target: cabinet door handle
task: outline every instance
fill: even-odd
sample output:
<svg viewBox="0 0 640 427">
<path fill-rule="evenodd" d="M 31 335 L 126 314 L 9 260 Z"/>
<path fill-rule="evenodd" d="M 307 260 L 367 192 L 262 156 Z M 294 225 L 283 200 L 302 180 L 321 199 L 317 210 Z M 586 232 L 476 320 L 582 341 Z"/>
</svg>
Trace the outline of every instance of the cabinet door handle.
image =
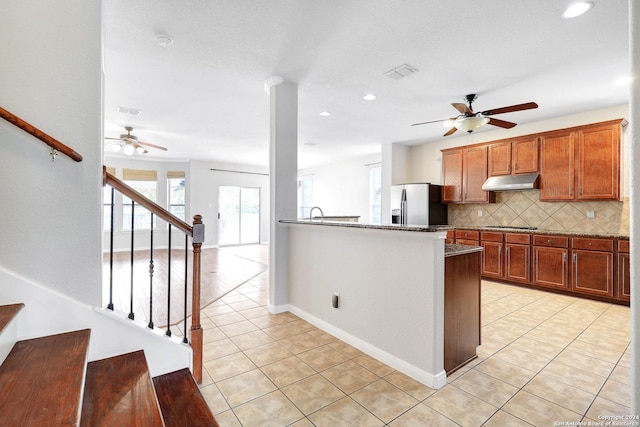
<svg viewBox="0 0 640 427">
<path fill-rule="evenodd" d="M 577 261 L 578 254 L 576 253 L 574 253 L 572 259 L 575 264 Z"/>
<path fill-rule="evenodd" d="M 565 253 L 563 253 L 562 258 L 563 262 L 566 262 L 567 260 L 567 254 Z"/>
<path fill-rule="evenodd" d="M 510 247 L 507 247 L 506 250 L 506 256 L 509 257 L 510 253 Z"/>
<path fill-rule="evenodd" d="M 518 169 L 518 167 L 517 162 L 514 166 L 514 170 L 517 171 Z"/>
<path fill-rule="evenodd" d="M 548 244 L 551 244 L 552 242 L 551 238 L 550 240 L 549 238 L 547 241 Z"/>
</svg>

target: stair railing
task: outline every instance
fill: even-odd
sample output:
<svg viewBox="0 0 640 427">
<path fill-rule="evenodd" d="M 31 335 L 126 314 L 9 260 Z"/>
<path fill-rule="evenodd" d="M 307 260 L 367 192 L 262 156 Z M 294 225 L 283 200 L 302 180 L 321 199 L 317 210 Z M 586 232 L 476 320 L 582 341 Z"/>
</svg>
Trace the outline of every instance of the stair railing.
<svg viewBox="0 0 640 427">
<path fill-rule="evenodd" d="M 169 224 L 167 258 L 168 256 L 167 327 L 165 335 L 172 336 L 170 315 L 171 299 L 171 236 L 173 226 L 185 233 L 184 286 L 184 343 L 188 345 L 187 330 L 188 242 L 191 237 L 193 254 L 192 265 L 192 302 L 190 335 L 191 339 L 190 343 L 193 351 L 193 375 L 198 384 L 202 382 L 203 332 L 200 322 L 201 255 L 201 249 L 204 238 L 204 226 L 201 215 L 195 215 L 193 219 L 193 226 L 188 224 L 175 216 L 165 209 L 141 194 L 121 180 L 111 174 L 103 166 L 103 185 L 111 186 L 111 216 L 109 298 L 108 309 L 114 310 L 113 300 L 114 218 L 115 189 L 131 200 L 131 266 L 129 319 L 135 320 L 134 305 L 134 277 L 133 273 L 134 257 L 134 210 L 137 205 L 141 206 L 151 212 L 149 279 L 149 320 L 148 327 L 153 330 L 153 288 L 154 284 L 153 235 L 153 215 L 157 216 Z"/>
<path fill-rule="evenodd" d="M 6 120 L 50 146 L 52 151 L 51 152 L 52 160 L 56 158 L 57 152 L 61 152 L 77 162 L 79 162 L 83 159 L 81 155 L 69 147 L 42 131 L 8 111 L 0 107 L 0 117 Z"/>
</svg>

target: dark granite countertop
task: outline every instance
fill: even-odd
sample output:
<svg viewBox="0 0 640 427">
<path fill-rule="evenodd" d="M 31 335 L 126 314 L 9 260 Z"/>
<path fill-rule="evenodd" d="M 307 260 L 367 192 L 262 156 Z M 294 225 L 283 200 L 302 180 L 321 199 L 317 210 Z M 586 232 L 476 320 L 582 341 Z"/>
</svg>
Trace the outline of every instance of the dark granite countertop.
<svg viewBox="0 0 640 427">
<path fill-rule="evenodd" d="M 278 222 L 285 224 L 294 224 L 319 226 L 342 227 L 368 229 L 373 229 L 399 231 L 420 232 L 433 232 L 446 231 L 453 228 L 449 226 L 432 226 L 410 225 L 406 225 L 392 224 L 388 225 L 370 224 L 355 222 L 333 221 L 319 221 L 315 220 L 311 221 L 307 220 L 281 220 Z"/>
<path fill-rule="evenodd" d="M 521 228 L 510 228 L 486 226 L 451 226 L 451 229 L 459 229 L 483 231 L 495 231 L 507 233 L 522 233 L 533 234 L 556 235 L 563 235 L 581 237 L 605 238 L 616 239 L 629 239 L 629 235 L 613 233 L 577 232 L 579 231 L 564 231 L 552 230 Z"/>
<path fill-rule="evenodd" d="M 460 255 L 475 252 L 479 252 L 483 250 L 483 248 L 479 246 L 466 245 L 454 244 L 445 244 L 445 257 Z"/>
</svg>

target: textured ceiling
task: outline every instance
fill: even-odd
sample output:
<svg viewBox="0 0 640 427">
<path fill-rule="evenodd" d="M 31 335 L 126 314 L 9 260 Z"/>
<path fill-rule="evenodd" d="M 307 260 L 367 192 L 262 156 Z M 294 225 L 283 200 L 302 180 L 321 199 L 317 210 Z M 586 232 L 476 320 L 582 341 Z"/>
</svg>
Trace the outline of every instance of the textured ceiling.
<svg viewBox="0 0 640 427">
<path fill-rule="evenodd" d="M 105 136 L 117 136 L 130 124 L 140 140 L 169 147 L 167 153 L 151 150 L 147 157 L 161 159 L 194 159 L 268 166 L 268 97 L 264 90 L 264 79 L 275 74 L 299 85 L 299 166 L 305 168 L 359 155 L 379 153 L 381 143 L 398 142 L 413 144 L 440 140 L 445 129 L 440 123 L 411 127 L 412 123 L 456 116 L 451 104 L 470 92 L 480 94 L 474 109 L 483 110 L 531 101 L 539 103 L 539 109 L 506 114 L 496 117 L 522 124 L 627 103 L 629 87 L 613 85 L 613 81 L 628 74 L 628 0 L 595 0 L 595 7 L 585 15 L 568 21 L 560 17 L 565 7 L 574 0 L 445 0 L 436 1 L 414 0 L 110 0 L 104 3 L 105 53 Z M 384 72 L 406 63 L 420 71 L 399 81 L 385 77 Z M 156 34 L 168 34 L 175 42 L 164 49 L 156 43 Z M 143 110 L 138 117 L 116 112 L 119 105 Z M 374 102 L 361 99 L 370 92 L 378 96 Z M 318 115 L 323 110 L 331 111 L 329 118 Z"/>
</svg>

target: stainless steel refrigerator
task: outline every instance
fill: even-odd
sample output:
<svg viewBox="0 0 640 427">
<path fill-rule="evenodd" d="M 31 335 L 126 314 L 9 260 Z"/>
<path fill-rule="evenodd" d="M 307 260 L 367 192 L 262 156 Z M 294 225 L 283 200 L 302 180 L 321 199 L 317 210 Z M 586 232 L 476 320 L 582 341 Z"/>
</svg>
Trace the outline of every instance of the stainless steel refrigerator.
<svg viewBox="0 0 640 427">
<path fill-rule="evenodd" d="M 448 225 L 448 210 L 447 205 L 441 203 L 441 186 L 427 183 L 411 183 L 409 184 L 393 185 L 391 188 L 391 216 L 393 224 L 414 225 L 422 225 L 426 226 L 437 225 Z"/>
</svg>

